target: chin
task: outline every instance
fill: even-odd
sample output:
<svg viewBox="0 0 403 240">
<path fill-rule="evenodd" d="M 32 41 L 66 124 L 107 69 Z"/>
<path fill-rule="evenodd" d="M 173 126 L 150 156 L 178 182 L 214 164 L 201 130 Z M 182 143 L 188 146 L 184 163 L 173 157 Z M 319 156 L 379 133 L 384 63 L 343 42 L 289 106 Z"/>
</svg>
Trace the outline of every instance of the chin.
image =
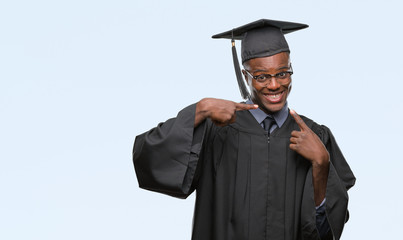
<svg viewBox="0 0 403 240">
<path fill-rule="evenodd" d="M 273 113 L 277 112 L 281 110 L 283 106 L 279 107 L 274 107 L 266 108 L 269 113 Z"/>
<path fill-rule="evenodd" d="M 260 109 L 264 111 L 266 113 L 271 114 L 279 111 L 283 108 L 286 103 L 286 102 L 288 95 L 289 92 L 284 90 L 283 95 L 279 100 L 272 102 L 263 95 L 265 94 L 257 94 L 254 96 L 252 96 L 252 100 L 254 102 L 258 104 Z M 253 100 L 254 98 L 256 101 Z"/>
</svg>

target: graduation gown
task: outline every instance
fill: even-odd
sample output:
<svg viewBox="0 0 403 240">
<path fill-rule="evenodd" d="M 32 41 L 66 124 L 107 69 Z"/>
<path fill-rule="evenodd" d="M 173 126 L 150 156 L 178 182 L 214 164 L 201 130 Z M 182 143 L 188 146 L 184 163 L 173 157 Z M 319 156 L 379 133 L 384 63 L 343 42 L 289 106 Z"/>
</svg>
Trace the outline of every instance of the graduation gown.
<svg viewBox="0 0 403 240">
<path fill-rule="evenodd" d="M 300 129 L 290 114 L 282 127 L 275 130 L 269 136 L 248 111 L 238 111 L 236 122 L 224 127 L 218 127 L 208 119 L 194 129 L 195 104 L 182 110 L 177 117 L 160 124 L 155 128 L 136 137 L 133 152 L 133 161 L 140 188 L 146 189 L 185 199 L 196 189 L 196 200 L 192 240 L 279 240 L 320 239 L 315 220 L 315 207 L 312 177 L 312 168 L 310 162 L 289 148 L 290 133 Z M 327 127 L 320 125 L 301 115 L 304 121 L 320 138 L 330 154 L 330 163 L 326 194 L 325 211 L 334 239 L 339 239 L 348 216 L 347 206 L 348 202 L 347 190 L 354 185 L 355 178 L 340 150 L 331 132 Z"/>
</svg>

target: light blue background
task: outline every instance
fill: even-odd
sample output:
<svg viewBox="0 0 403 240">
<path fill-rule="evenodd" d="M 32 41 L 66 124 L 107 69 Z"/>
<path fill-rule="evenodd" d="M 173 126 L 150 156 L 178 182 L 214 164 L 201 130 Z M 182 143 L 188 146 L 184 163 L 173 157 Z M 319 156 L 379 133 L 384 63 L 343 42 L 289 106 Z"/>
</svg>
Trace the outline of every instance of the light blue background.
<svg viewBox="0 0 403 240">
<path fill-rule="evenodd" d="M 213 97 L 241 101 L 232 66 L 230 41 L 210 39 L 212 35 L 261 18 L 301 22 L 309 24 L 310 28 L 287 35 L 294 69 L 293 90 L 289 99 L 289 106 L 298 112 L 330 127 L 357 177 L 357 184 L 350 192 L 350 220 L 346 226 L 342 239 L 396 239 L 401 236 L 402 196 L 402 92 L 402 4 L 398 1 L 236 1 L 77 1 L 4 1 L 0 5 L 0 240 L 23 239 L 48 240 L 59 239 L 190 239 L 194 199 L 194 194 L 184 201 L 139 189 L 131 161 L 131 153 L 134 137 L 176 114 L 180 109 L 205 97 Z"/>
</svg>

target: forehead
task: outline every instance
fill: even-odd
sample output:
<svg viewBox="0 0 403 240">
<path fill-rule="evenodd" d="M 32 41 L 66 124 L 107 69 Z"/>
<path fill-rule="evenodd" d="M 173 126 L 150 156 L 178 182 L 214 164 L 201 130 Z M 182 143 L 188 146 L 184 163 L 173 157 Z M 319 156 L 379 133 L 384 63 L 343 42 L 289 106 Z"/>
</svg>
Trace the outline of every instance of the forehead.
<svg viewBox="0 0 403 240">
<path fill-rule="evenodd" d="M 281 68 L 288 68 L 289 66 L 289 53 L 287 52 L 283 52 L 267 57 L 257 58 L 251 59 L 244 63 L 245 67 L 252 71 L 263 70 L 267 71 L 280 69 Z"/>
</svg>

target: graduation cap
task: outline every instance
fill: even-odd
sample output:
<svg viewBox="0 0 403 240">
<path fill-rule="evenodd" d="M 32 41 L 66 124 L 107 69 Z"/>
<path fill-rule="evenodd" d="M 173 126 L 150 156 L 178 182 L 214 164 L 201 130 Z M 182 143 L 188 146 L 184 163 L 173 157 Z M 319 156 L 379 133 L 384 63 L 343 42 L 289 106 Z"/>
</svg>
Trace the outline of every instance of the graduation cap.
<svg viewBox="0 0 403 240">
<path fill-rule="evenodd" d="M 308 25 L 299 23 L 280 21 L 265 19 L 261 19 L 231 30 L 218 34 L 212 36 L 212 38 L 220 38 L 231 39 L 232 47 L 232 53 L 234 66 L 239 87 L 242 97 L 245 99 L 249 98 L 249 93 L 245 85 L 241 72 L 235 46 L 235 40 L 242 40 L 241 49 L 242 63 L 254 58 L 265 57 L 271 56 L 281 52 L 290 52 L 288 45 L 285 39 L 284 34 L 303 29 L 308 27 Z"/>
</svg>

